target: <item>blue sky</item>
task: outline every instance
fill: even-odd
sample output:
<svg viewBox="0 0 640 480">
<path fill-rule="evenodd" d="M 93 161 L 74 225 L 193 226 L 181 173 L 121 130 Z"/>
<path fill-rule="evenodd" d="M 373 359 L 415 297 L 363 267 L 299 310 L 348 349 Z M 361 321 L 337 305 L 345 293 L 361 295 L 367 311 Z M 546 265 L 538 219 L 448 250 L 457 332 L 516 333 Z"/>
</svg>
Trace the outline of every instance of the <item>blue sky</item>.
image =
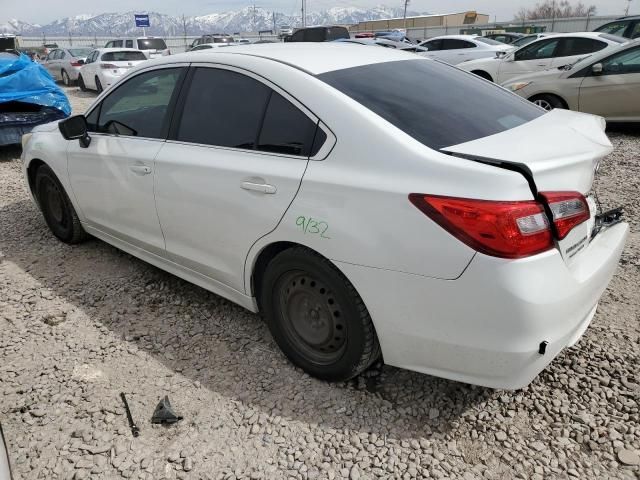
<svg viewBox="0 0 640 480">
<path fill-rule="evenodd" d="M 84 13 L 99 13 L 138 10 L 151 10 L 174 15 L 182 14 L 189 15 L 200 15 L 240 8 L 255 4 L 253 0 L 183 0 L 179 1 L 173 0 L 59 0 L 0 0 L 0 23 L 11 18 L 16 18 L 33 23 L 47 23 L 58 18 Z M 417 11 L 426 11 L 434 13 L 443 13 L 454 11 L 475 10 L 495 16 L 499 20 L 509 20 L 521 6 L 530 7 L 536 4 L 536 0 L 410 0 L 410 9 Z M 307 0 L 308 10 L 320 10 L 335 6 L 371 7 L 382 4 L 389 6 L 401 6 L 403 0 Z M 623 14 L 628 0 L 583 0 L 585 4 L 596 5 L 599 14 Z M 293 14 L 299 11 L 299 0 L 255 0 L 257 6 L 280 11 L 286 14 Z M 632 0 L 630 12 L 640 14 L 640 0 Z"/>
</svg>

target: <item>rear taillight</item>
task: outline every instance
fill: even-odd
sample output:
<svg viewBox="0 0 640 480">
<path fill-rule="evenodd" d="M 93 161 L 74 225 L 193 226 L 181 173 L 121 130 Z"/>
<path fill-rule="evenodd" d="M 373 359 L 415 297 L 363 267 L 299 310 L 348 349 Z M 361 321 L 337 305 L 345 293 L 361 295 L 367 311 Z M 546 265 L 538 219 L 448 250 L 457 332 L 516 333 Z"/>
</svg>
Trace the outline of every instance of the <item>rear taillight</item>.
<svg viewBox="0 0 640 480">
<path fill-rule="evenodd" d="M 113 64 L 103 63 L 102 65 L 101 63 L 101 68 L 104 69 L 117 69 L 118 67 L 118 66 Z"/>
<path fill-rule="evenodd" d="M 546 202 L 552 213 L 558 240 L 563 240 L 574 227 L 586 221 L 590 218 L 590 209 L 584 196 L 577 192 L 543 192 L 539 194 Z"/>
<path fill-rule="evenodd" d="M 71 62 L 71 66 L 75 67 L 79 67 L 83 65 L 83 63 L 77 62 Z"/>
<path fill-rule="evenodd" d="M 542 204 L 536 201 L 492 201 L 419 194 L 410 194 L 409 199 L 419 209 L 448 232 L 475 250 L 488 255 L 504 258 L 521 258 L 537 254 L 553 248 L 554 241 L 548 218 Z M 589 219 L 589 208 L 584 196 L 577 192 L 548 192 L 540 194 L 553 214 L 555 231 L 558 240 L 563 239 L 577 225 Z"/>
</svg>

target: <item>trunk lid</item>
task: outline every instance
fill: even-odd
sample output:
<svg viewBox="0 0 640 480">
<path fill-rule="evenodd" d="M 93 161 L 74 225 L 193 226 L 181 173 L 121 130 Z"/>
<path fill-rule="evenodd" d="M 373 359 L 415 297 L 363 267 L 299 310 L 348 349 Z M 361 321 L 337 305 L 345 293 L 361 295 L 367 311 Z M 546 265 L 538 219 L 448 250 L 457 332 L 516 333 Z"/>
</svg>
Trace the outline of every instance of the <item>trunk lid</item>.
<svg viewBox="0 0 640 480">
<path fill-rule="evenodd" d="M 441 151 L 485 163 L 499 163 L 516 167 L 524 167 L 530 172 L 537 191 L 577 191 L 585 195 L 590 191 L 596 168 L 601 159 L 614 150 L 604 131 L 606 124 L 602 117 L 556 109 L 527 123 L 500 133 L 468 142 L 444 148 Z"/>
<path fill-rule="evenodd" d="M 529 182 L 534 198 L 540 200 L 537 192 L 576 191 L 586 196 L 590 215 L 588 220 L 574 227 L 566 237 L 561 240 L 556 240 L 556 245 L 567 265 L 571 265 L 577 261 L 590 242 L 597 212 L 595 203 L 589 195 L 599 162 L 614 149 L 605 133 L 606 122 L 600 117 L 555 109 L 539 118 L 515 128 L 490 136 L 442 149 L 443 151 L 472 160 L 520 172 Z"/>
<path fill-rule="evenodd" d="M 116 67 L 115 69 L 109 69 L 113 73 L 118 75 L 122 75 L 143 61 L 137 61 L 133 60 L 131 61 L 108 61 L 107 63 Z"/>
</svg>

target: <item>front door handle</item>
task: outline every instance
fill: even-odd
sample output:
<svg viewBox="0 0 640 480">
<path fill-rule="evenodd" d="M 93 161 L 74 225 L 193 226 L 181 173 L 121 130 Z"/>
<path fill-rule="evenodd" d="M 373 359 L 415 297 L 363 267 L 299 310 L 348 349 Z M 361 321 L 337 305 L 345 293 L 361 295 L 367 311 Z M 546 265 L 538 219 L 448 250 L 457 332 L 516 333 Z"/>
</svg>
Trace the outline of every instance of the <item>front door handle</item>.
<svg viewBox="0 0 640 480">
<path fill-rule="evenodd" d="M 241 188 L 246 190 L 259 192 L 266 194 L 275 194 L 278 189 L 274 186 L 269 184 L 263 183 L 257 183 L 245 181 L 241 183 Z"/>
<path fill-rule="evenodd" d="M 130 170 L 137 174 L 142 175 L 146 175 L 150 174 L 152 170 L 151 167 L 149 167 L 145 165 L 130 165 Z"/>
</svg>

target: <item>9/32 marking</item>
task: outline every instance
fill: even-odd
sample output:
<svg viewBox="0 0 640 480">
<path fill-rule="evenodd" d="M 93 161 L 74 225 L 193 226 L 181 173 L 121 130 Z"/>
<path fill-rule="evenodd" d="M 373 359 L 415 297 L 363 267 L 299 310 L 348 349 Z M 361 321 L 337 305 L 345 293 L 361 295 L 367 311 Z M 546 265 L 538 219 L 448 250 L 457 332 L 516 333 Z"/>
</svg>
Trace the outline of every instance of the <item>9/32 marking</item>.
<svg viewBox="0 0 640 480">
<path fill-rule="evenodd" d="M 323 238 L 328 239 L 332 238 L 325 234 L 328 232 L 329 225 L 326 222 L 311 218 L 312 217 L 299 216 L 296 220 L 296 225 L 306 234 L 316 234 Z"/>
</svg>

